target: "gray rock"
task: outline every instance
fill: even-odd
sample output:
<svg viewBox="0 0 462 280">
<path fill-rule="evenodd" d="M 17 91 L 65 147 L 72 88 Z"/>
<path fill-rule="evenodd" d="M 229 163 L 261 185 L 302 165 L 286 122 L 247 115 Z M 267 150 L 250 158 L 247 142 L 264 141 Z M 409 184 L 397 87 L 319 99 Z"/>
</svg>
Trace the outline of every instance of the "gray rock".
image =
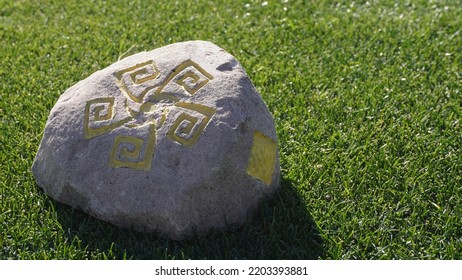
<svg viewBox="0 0 462 280">
<path fill-rule="evenodd" d="M 212 43 L 201 41 L 192 41 L 174 44 L 150 51 L 136 54 L 119 61 L 81 81 L 67 90 L 59 99 L 51 111 L 32 169 L 38 185 L 54 199 L 82 210 L 95 217 L 119 226 L 145 232 L 156 232 L 179 240 L 194 233 L 202 234 L 212 229 L 222 229 L 230 225 L 242 224 L 254 215 L 260 202 L 278 187 L 280 172 L 276 133 L 272 116 L 241 66 L 234 57 Z"/>
</svg>

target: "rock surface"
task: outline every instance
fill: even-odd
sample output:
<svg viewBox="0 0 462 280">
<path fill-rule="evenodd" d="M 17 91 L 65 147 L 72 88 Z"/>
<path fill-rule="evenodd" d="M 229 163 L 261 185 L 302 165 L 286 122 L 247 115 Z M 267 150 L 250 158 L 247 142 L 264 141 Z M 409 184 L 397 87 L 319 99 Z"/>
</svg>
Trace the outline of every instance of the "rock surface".
<svg viewBox="0 0 462 280">
<path fill-rule="evenodd" d="M 210 42 L 191 41 L 169 45 L 149 52 L 138 53 L 119 61 L 81 81 L 67 90 L 59 99 L 49 115 L 42 140 L 32 168 L 33 173 L 39 186 L 54 199 L 82 210 L 95 217 L 119 226 L 145 232 L 157 232 L 175 239 L 243 223 L 255 214 L 258 204 L 278 187 L 280 172 L 276 134 L 272 116 L 241 66 L 233 56 Z"/>
</svg>

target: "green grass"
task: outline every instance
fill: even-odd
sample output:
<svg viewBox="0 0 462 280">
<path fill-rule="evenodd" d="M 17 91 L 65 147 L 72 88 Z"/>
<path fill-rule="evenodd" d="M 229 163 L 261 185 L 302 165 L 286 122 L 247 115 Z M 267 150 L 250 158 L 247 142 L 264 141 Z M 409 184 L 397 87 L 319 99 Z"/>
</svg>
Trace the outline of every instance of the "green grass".
<svg viewBox="0 0 462 280">
<path fill-rule="evenodd" d="M 300 259 L 462 259 L 462 6 L 460 1 L 270 1 L 264 6 L 262 1 L 172 1 L 0 1 L 0 259 Z M 261 217 L 248 225 L 179 242 L 119 229 L 56 202 L 46 196 L 36 184 L 30 170 L 49 111 L 64 90 L 92 73 L 113 63 L 124 53 L 130 54 L 192 39 L 209 40 L 224 48 L 238 59 L 245 68 L 274 116 L 280 146 L 282 173 L 282 188 L 272 201 L 263 206 Z"/>
</svg>

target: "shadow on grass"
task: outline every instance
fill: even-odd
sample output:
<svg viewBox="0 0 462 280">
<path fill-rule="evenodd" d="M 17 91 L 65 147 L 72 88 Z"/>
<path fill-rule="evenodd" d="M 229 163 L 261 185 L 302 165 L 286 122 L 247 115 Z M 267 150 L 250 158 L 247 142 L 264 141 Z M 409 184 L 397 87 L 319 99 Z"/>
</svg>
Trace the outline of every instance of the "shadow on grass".
<svg viewBox="0 0 462 280">
<path fill-rule="evenodd" d="M 202 237 L 193 237 L 180 242 L 158 237 L 153 235 L 137 233 L 130 230 L 121 229 L 91 217 L 80 211 L 59 203 L 55 203 L 58 219 L 68 239 L 77 244 L 87 251 L 88 258 L 99 258 L 104 257 L 118 259 L 261 259 L 314 259 L 323 258 L 322 240 L 307 209 L 306 204 L 294 188 L 292 182 L 282 179 L 281 188 L 270 201 L 265 202 L 261 207 L 259 217 L 252 222 L 240 228 L 231 228 L 225 231 L 216 231 Z"/>
</svg>

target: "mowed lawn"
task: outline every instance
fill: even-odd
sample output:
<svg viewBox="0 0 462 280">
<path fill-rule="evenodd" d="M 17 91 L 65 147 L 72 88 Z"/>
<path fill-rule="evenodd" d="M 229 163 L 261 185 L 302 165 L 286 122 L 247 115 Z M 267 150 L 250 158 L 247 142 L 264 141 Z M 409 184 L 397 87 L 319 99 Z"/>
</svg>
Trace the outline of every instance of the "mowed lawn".
<svg viewBox="0 0 462 280">
<path fill-rule="evenodd" d="M 292 0 L 262 1 L 16 1 L 0 0 L 0 259 L 462 259 L 462 5 L 460 1 L 296 1 Z M 50 110 L 60 95 L 70 86 L 127 55 L 177 42 L 196 39 L 212 41 L 234 55 L 242 64 L 274 116 L 279 142 L 282 173 L 281 188 L 272 200 L 262 205 L 260 217 L 240 228 L 234 228 L 178 242 L 148 234 L 142 234 L 118 228 L 54 201 L 37 186 L 30 170 Z"/>
</svg>

